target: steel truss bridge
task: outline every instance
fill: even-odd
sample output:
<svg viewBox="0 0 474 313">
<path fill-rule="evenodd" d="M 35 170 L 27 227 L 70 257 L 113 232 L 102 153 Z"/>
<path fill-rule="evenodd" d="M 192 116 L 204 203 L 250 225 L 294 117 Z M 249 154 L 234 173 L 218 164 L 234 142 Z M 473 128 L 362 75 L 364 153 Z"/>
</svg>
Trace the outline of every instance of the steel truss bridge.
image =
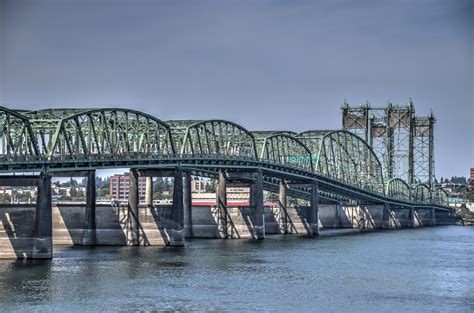
<svg viewBox="0 0 474 313">
<path fill-rule="evenodd" d="M 57 173 L 107 168 L 172 169 L 184 169 L 196 175 L 215 177 L 220 170 L 233 171 L 261 171 L 264 181 L 264 189 L 277 192 L 280 182 L 284 180 L 295 185 L 289 191 L 290 195 L 306 199 L 311 198 L 311 192 L 299 182 L 316 182 L 321 200 L 354 203 L 382 203 L 406 207 L 428 207 L 449 211 L 446 193 L 441 189 L 432 189 L 426 184 L 411 185 L 399 178 L 384 178 L 381 162 L 372 148 L 360 136 L 345 130 L 322 131 L 312 130 L 299 133 L 283 131 L 252 132 L 233 122 L 220 120 L 188 121 L 163 121 L 153 116 L 133 110 L 112 108 L 96 109 L 46 109 L 34 111 L 23 111 L 0 107 L 0 172 L 12 174 L 30 172 L 46 173 L 53 176 Z"/>
</svg>

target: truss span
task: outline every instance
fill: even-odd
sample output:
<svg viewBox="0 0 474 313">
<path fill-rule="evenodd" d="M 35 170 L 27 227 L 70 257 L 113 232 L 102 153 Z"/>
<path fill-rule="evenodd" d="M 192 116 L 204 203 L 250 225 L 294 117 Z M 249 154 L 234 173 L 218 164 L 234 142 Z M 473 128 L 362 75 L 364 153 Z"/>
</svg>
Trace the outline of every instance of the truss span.
<svg viewBox="0 0 474 313">
<path fill-rule="evenodd" d="M 444 189 L 440 188 L 437 188 L 433 190 L 432 195 L 432 202 L 440 205 L 444 205 L 447 206 L 448 204 L 448 195 L 446 191 Z"/>
<path fill-rule="evenodd" d="M 205 120 L 189 125 L 186 130 L 181 144 L 180 153 L 181 156 L 195 156 L 217 158 L 221 157 L 228 158 L 240 158 L 258 160 L 257 152 L 253 135 L 243 127 L 235 123 L 223 120 Z"/>
<path fill-rule="evenodd" d="M 262 170 L 270 178 L 293 180 L 299 182 L 318 181 L 323 192 L 347 199 L 358 199 L 362 201 L 394 201 L 406 205 L 436 203 L 445 207 L 448 196 L 441 190 L 430 191 L 428 186 L 419 184 L 410 188 L 400 179 L 390 179 L 385 187 L 382 175 L 382 167 L 374 152 L 363 139 L 347 131 L 309 131 L 298 134 L 288 131 L 263 131 L 253 133 L 233 122 L 222 120 L 188 121 L 174 121 L 164 122 L 148 114 L 128 109 L 47 109 L 35 111 L 17 111 L 0 107 L 0 171 L 4 173 L 29 172 L 55 172 L 119 167 L 168 168 L 185 167 L 212 170 L 219 168 L 242 170 Z"/>
<path fill-rule="evenodd" d="M 406 182 L 399 178 L 391 178 L 393 179 L 388 180 L 386 184 L 386 195 L 396 199 L 409 199 L 411 198 L 410 191 L 410 187 Z"/>
<path fill-rule="evenodd" d="M 384 192 L 384 187 L 381 164 L 373 151 L 370 147 L 363 139 L 352 133 L 342 130 L 334 131 L 307 131 L 299 134 L 298 136 L 309 148 L 315 157 L 313 157 L 314 167 L 316 171 L 334 179 L 372 191 L 383 194 Z"/>
<path fill-rule="evenodd" d="M 29 121 L 27 118 L 20 114 L 4 107 L 0 107 L 0 154 L 3 161 L 34 160 L 39 159 L 40 153 Z"/>
<path fill-rule="evenodd" d="M 259 159 L 268 162 L 277 163 L 300 168 L 311 171 L 313 170 L 312 154 L 308 147 L 299 139 L 286 132 L 276 132 L 265 136 L 256 138 L 259 155 Z"/>
<path fill-rule="evenodd" d="M 411 192 L 411 200 L 417 203 L 419 203 L 426 204 L 431 202 L 431 193 L 430 189 L 428 185 L 422 183 L 418 183 L 418 184 L 413 185 Z"/>
<path fill-rule="evenodd" d="M 125 109 L 97 109 L 73 114 L 59 120 L 55 131 L 50 139 L 48 153 L 48 160 L 109 160 L 113 159 L 132 160 L 143 158 L 170 156 L 174 155 L 175 149 L 170 128 L 167 124 L 152 116 L 137 111 Z"/>
</svg>

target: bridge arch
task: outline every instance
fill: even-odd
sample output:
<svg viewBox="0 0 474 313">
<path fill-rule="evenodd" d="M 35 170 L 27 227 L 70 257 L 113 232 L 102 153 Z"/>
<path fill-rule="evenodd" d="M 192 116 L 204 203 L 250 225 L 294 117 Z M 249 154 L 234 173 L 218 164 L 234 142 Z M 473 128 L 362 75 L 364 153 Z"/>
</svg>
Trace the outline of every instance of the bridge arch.
<svg viewBox="0 0 474 313">
<path fill-rule="evenodd" d="M 419 183 L 412 186 L 411 195 L 411 200 L 418 203 L 430 203 L 431 201 L 431 193 L 430 189 L 428 185 L 421 183 Z"/>
<path fill-rule="evenodd" d="M 93 109 L 69 115 L 60 120 L 52 137 L 49 153 L 49 159 L 101 160 L 118 159 L 124 160 L 154 158 L 158 156 L 169 156 L 175 154 L 175 148 L 169 125 L 150 115 L 138 111 L 127 109 Z"/>
<path fill-rule="evenodd" d="M 410 200 L 411 197 L 410 192 L 410 186 L 403 180 L 399 178 L 393 178 L 389 180 L 388 180 L 386 184 L 386 195 L 391 197 L 393 198 L 405 200 Z"/>
<path fill-rule="evenodd" d="M 253 134 L 240 125 L 226 120 L 207 120 L 197 122 L 188 126 L 185 134 L 182 140 L 180 151 L 181 156 L 188 155 L 210 157 L 243 158 L 258 159 L 256 146 Z"/>
<path fill-rule="evenodd" d="M 28 118 L 21 114 L 7 108 L 0 106 L 0 155 L 2 159 L 9 160 L 21 160 L 38 159 L 40 155 L 39 149 Z"/>
<path fill-rule="evenodd" d="M 431 196 L 432 196 L 432 199 L 431 199 L 433 203 L 441 205 L 448 205 L 448 195 L 446 191 L 442 188 L 439 187 L 434 189 Z"/>
<path fill-rule="evenodd" d="M 308 147 L 299 139 L 286 132 L 276 132 L 264 137 L 256 139 L 259 152 L 259 159 L 289 166 L 293 166 L 313 171 L 312 154 Z"/>
<path fill-rule="evenodd" d="M 333 131 L 304 131 L 297 136 L 310 148 L 312 154 L 316 156 L 313 160 L 315 164 L 315 171 L 324 175 L 367 190 L 384 194 L 384 184 L 381 164 L 371 147 L 360 137 L 352 133 L 345 130 L 337 130 Z"/>
</svg>

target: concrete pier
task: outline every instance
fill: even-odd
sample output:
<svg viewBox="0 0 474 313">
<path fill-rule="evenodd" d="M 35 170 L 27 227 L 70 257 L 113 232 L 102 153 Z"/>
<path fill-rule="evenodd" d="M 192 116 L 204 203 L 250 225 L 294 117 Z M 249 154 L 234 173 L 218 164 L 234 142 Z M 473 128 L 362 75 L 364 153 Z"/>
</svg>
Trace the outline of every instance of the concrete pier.
<svg viewBox="0 0 474 313">
<path fill-rule="evenodd" d="M 130 180 L 128 198 L 128 208 L 129 230 L 129 245 L 139 245 L 140 241 L 139 216 L 138 212 L 139 198 L 139 189 L 138 173 L 136 169 L 130 169 Z"/>
<path fill-rule="evenodd" d="M 227 201 L 226 180 L 224 171 L 219 171 L 218 182 L 216 192 L 217 214 L 218 233 L 217 236 L 219 238 L 228 238 L 228 222 Z"/>
<path fill-rule="evenodd" d="M 153 207 L 153 177 L 149 176 L 146 176 L 145 193 L 145 203 L 149 209 Z"/>
<path fill-rule="evenodd" d="M 39 176 L 0 176 L 0 185 L 5 186 L 37 186 L 37 191 L 36 204 L 33 204 L 28 207 L 19 207 L 13 204 L 2 204 L 0 211 L 1 222 L 0 223 L 0 259 L 28 258 L 43 259 L 52 258 L 53 247 L 52 246 L 52 219 L 51 196 L 51 177 L 47 175 L 43 174 Z"/>
<path fill-rule="evenodd" d="M 253 207 L 252 218 L 252 223 L 253 229 L 252 237 L 255 239 L 262 239 L 265 237 L 264 222 L 264 210 L 263 187 L 263 182 L 262 171 L 258 169 L 254 174 L 255 179 L 253 184 L 251 184 L 250 192 L 252 201 L 251 206 Z"/>
<path fill-rule="evenodd" d="M 287 189 L 288 187 L 285 180 L 281 178 L 279 188 L 279 202 L 278 223 L 279 233 L 283 234 L 287 234 L 288 232 L 288 222 L 287 201 Z"/>
<path fill-rule="evenodd" d="M 183 170 L 179 168 L 174 171 L 173 203 L 172 208 L 171 219 L 169 222 L 168 234 L 169 236 L 169 245 L 174 246 L 183 246 L 185 243 L 184 216 L 184 211 L 183 178 Z"/>
<path fill-rule="evenodd" d="M 51 188 L 51 176 L 41 175 L 38 180 L 37 189 L 37 199 L 35 216 L 34 233 L 33 241 L 32 258 L 37 259 L 47 259 L 52 258 L 53 247 L 52 246 L 52 211 Z"/>
<path fill-rule="evenodd" d="M 434 208 L 430 209 L 430 226 L 436 226 L 436 213 Z"/>
<path fill-rule="evenodd" d="M 86 203 L 84 223 L 84 232 L 82 242 L 83 245 L 96 245 L 96 171 L 89 171 L 87 175 L 86 198 Z"/>
<path fill-rule="evenodd" d="M 184 208 L 184 222 L 185 238 L 189 238 L 193 236 L 192 223 L 192 203 L 191 174 L 189 171 L 185 171 L 184 174 L 184 184 L 183 188 L 184 204 L 183 202 Z"/>
<path fill-rule="evenodd" d="M 416 217 L 416 212 L 414 207 L 410 207 L 409 210 L 410 222 L 409 227 L 414 227 L 419 226 L 419 224 Z"/>
<path fill-rule="evenodd" d="M 311 194 L 310 201 L 310 205 L 307 219 L 308 227 L 308 234 L 311 236 L 315 235 L 316 236 L 320 235 L 319 234 L 319 203 L 318 190 L 318 186 L 317 182 L 312 182 L 310 189 Z"/>
<path fill-rule="evenodd" d="M 390 228 L 390 207 L 388 203 L 385 203 L 384 205 L 382 219 L 382 224 L 381 228 L 383 229 L 387 229 Z"/>
</svg>

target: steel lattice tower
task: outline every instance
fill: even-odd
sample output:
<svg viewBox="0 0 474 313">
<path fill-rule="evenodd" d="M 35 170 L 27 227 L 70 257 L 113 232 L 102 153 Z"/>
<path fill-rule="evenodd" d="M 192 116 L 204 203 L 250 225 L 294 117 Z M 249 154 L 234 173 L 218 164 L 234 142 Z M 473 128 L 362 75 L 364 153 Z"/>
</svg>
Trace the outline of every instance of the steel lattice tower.
<svg viewBox="0 0 474 313">
<path fill-rule="evenodd" d="M 382 164 L 385 180 L 395 177 L 400 178 L 411 184 L 418 182 L 428 183 L 431 187 L 434 179 L 434 136 L 433 131 L 435 119 L 433 115 L 429 117 L 415 117 L 415 109 L 411 99 L 406 106 L 394 105 L 390 103 L 385 107 L 370 107 L 368 103 L 363 104 L 359 107 L 352 107 L 345 101 L 342 107 L 343 119 L 342 117 L 343 128 L 359 136 L 368 142 Z"/>
</svg>

